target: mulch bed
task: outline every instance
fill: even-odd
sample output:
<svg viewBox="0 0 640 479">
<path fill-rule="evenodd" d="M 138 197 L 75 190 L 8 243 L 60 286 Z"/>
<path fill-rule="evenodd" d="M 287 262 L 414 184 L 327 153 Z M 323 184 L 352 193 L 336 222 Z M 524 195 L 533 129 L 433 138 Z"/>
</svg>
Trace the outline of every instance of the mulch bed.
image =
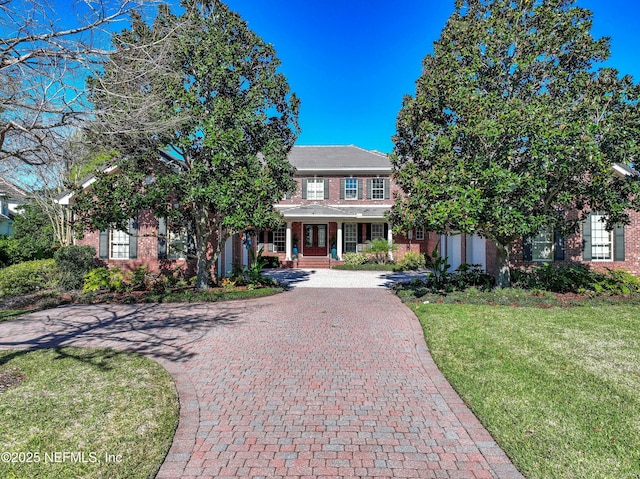
<svg viewBox="0 0 640 479">
<path fill-rule="evenodd" d="M 9 388 L 17 385 L 26 379 L 24 375 L 14 369 L 8 369 L 0 371 L 0 393 L 4 393 Z"/>
</svg>

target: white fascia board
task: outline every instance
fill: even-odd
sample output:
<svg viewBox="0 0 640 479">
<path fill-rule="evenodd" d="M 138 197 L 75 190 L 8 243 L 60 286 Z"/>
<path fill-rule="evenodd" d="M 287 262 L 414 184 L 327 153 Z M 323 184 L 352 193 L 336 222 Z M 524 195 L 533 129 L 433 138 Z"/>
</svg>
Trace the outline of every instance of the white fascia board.
<svg viewBox="0 0 640 479">
<path fill-rule="evenodd" d="M 343 168 L 296 168 L 296 176 L 300 176 L 300 172 L 309 175 L 315 174 L 318 175 L 334 174 L 347 175 L 376 175 L 383 174 L 387 175 L 392 173 L 392 169 L 385 167 L 372 167 L 357 169 L 359 168 L 348 167 Z"/>
<path fill-rule="evenodd" d="M 53 201 L 61 205 L 69 205 L 75 192 L 71 191 Z M 82 190 L 85 190 L 98 180 L 95 176 L 91 176 L 81 183 Z M 110 174 L 116 172 L 119 168 L 116 164 L 103 170 L 103 173 Z"/>
</svg>

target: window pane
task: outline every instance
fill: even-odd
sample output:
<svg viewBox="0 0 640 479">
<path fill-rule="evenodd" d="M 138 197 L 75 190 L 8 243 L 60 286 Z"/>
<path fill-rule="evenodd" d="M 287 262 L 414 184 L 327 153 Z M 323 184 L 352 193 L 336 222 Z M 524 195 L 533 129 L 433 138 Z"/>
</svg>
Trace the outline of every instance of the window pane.
<svg viewBox="0 0 640 479">
<path fill-rule="evenodd" d="M 545 229 L 532 238 L 532 259 L 535 261 L 549 261 L 553 260 L 553 247 L 554 249 L 553 232 L 549 229 Z"/>
<path fill-rule="evenodd" d="M 425 240 L 424 239 L 424 227 L 417 227 L 415 231 L 416 235 L 416 240 L 421 241 Z"/>
<path fill-rule="evenodd" d="M 373 179 L 372 182 L 372 199 L 384 199 L 384 179 Z"/>
<path fill-rule="evenodd" d="M 111 253 L 110 257 L 113 259 L 129 259 L 129 236 L 126 232 L 117 230 L 111 230 L 111 241 L 110 245 Z"/>
<path fill-rule="evenodd" d="M 604 217 L 602 215 L 592 214 L 591 217 L 592 239 L 592 260 L 612 260 L 612 232 L 606 230 L 605 227 Z"/>
<path fill-rule="evenodd" d="M 357 238 L 357 232 L 358 224 L 354 223 L 344 223 L 345 248 L 345 252 L 356 252 Z"/>
<path fill-rule="evenodd" d="M 379 224 L 372 224 L 371 231 L 371 233 L 372 239 L 379 238 L 384 238 L 384 226 L 385 225 L 377 223 Z"/>
<path fill-rule="evenodd" d="M 345 199 L 357 199 L 358 195 L 358 186 L 357 179 L 353 178 L 347 178 L 345 181 Z"/>
<path fill-rule="evenodd" d="M 307 179 L 307 199 L 314 200 L 320 200 L 324 199 L 324 179 Z"/>
<path fill-rule="evenodd" d="M 185 229 L 181 229 L 176 231 L 169 231 L 168 238 L 169 241 L 168 246 L 168 259 L 186 259 L 187 255 L 187 235 Z"/>
<path fill-rule="evenodd" d="M 273 235 L 273 252 L 284 252 L 286 248 L 286 232 L 285 228 L 281 228 L 277 230 L 274 230 Z"/>
</svg>

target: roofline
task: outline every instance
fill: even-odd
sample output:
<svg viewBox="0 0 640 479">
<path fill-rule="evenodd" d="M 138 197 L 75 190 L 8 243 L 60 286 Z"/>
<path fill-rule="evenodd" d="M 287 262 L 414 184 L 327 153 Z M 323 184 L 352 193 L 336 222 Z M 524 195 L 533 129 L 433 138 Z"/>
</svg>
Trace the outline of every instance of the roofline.
<svg viewBox="0 0 640 479">
<path fill-rule="evenodd" d="M 53 200 L 54 202 L 61 205 L 69 205 L 72 197 L 74 196 L 74 191 L 66 191 Z M 82 188 L 84 190 L 90 187 L 97 179 L 95 175 L 92 175 L 83 179 L 80 185 Z M 113 172 L 120 167 L 117 165 L 113 165 L 102 170 L 103 173 L 109 174 Z"/>
</svg>

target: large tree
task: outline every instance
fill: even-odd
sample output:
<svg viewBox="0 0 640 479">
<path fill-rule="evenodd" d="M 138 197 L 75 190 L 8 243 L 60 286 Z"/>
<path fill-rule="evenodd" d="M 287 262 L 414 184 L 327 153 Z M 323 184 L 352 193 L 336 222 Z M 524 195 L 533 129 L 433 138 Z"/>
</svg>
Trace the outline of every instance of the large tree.
<svg viewBox="0 0 640 479">
<path fill-rule="evenodd" d="M 455 232 L 478 234 L 494 242 L 498 252 L 498 285 L 510 285 L 509 256 L 515 241 L 526 235 L 535 235 L 546 227 L 566 234 L 575 233 L 589 209 L 606 214 L 608 228 L 629 221 L 628 208 L 638 209 L 640 188 L 636 177 L 620 178 L 611 173 L 614 161 L 629 164 L 637 161 L 640 141 L 638 102 L 640 89 L 629 76 L 621 77 L 611 68 L 595 68 L 609 56 L 609 40 L 591 37 L 592 13 L 569 0 L 456 0 L 455 8 L 432 52 L 425 57 L 415 96 L 406 96 L 398 116 L 392 161 L 396 178 L 403 191 L 390 215 L 398 229 L 421 225 L 440 233 Z"/>
<path fill-rule="evenodd" d="M 97 229 L 118 228 L 126 231 L 127 221 L 142 209 L 153 209 L 158 217 L 167 217 L 171 227 L 185 226 L 192 234 L 197 262 L 197 288 L 207 288 L 211 282 L 211 269 L 228 237 L 249 228 L 268 228 L 282 221 L 272 206 L 296 186 L 292 178 L 294 169 L 286 158 L 298 135 L 298 101 L 281 72 L 274 48 L 249 29 L 240 16 L 218 0 L 183 0 L 184 13 L 176 16 L 166 7 L 161 7 L 152 26 L 135 16 L 132 27 L 113 37 L 116 51 L 105 65 L 103 74 L 91 80 L 91 100 L 96 103 L 98 113 L 91 132 L 97 144 L 117 150 L 121 156 L 117 169 L 108 174 L 100 174 L 90 190 L 77 195 L 75 205 L 79 227 Z"/>
<path fill-rule="evenodd" d="M 106 52 L 103 40 L 109 38 L 104 33 L 116 23 L 125 19 L 132 8 L 138 8 L 149 0 L 75 0 L 59 4 L 38 0 L 0 0 L 0 161 L 15 161 L 33 165 L 45 164 L 55 160 L 90 108 L 86 100 L 84 79 Z"/>
</svg>

